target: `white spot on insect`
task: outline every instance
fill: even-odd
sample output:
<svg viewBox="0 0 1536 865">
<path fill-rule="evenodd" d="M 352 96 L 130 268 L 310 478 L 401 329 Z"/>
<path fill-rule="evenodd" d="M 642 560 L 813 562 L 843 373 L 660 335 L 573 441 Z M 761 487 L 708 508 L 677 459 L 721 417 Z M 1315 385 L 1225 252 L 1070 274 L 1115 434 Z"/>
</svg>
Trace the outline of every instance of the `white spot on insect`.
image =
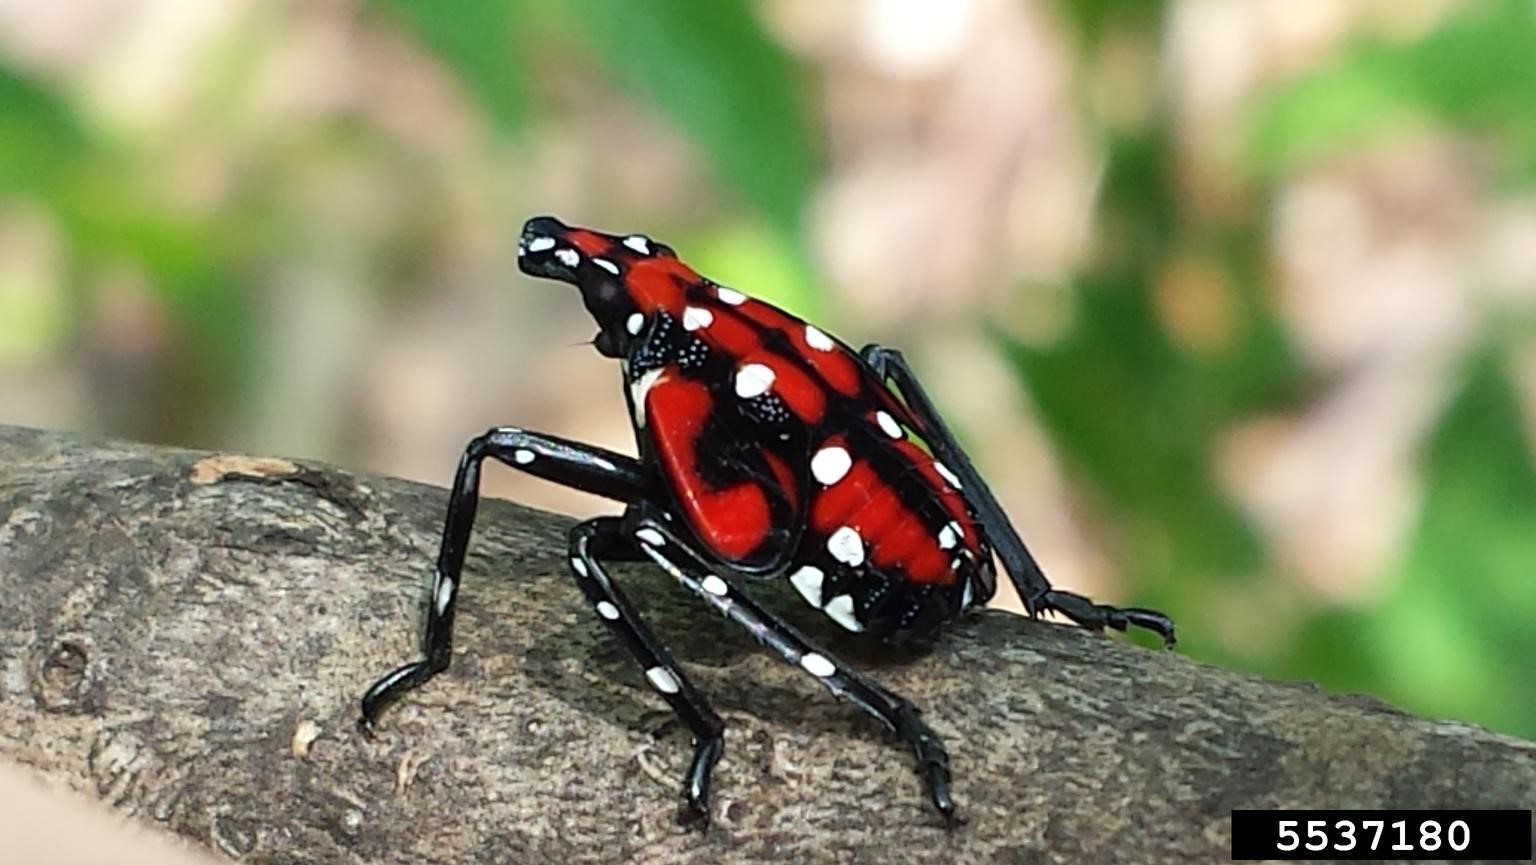
<svg viewBox="0 0 1536 865">
<path fill-rule="evenodd" d="M 864 563 L 865 557 L 864 541 L 855 528 L 848 526 L 842 526 L 830 535 L 827 541 L 827 549 L 834 559 L 845 564 L 856 567 Z"/>
<path fill-rule="evenodd" d="M 807 344 L 812 348 L 819 351 L 828 352 L 835 348 L 835 344 L 829 336 L 814 326 L 807 324 L 804 331 Z"/>
<path fill-rule="evenodd" d="M 883 410 L 879 410 L 876 414 L 876 420 L 882 431 L 888 436 L 893 439 L 902 439 L 904 434 L 901 427 L 891 415 Z"/>
<path fill-rule="evenodd" d="M 440 615 L 446 610 L 453 597 L 454 587 L 454 579 L 444 576 L 439 581 L 437 588 L 435 601 L 437 611 Z"/>
<path fill-rule="evenodd" d="M 636 538 L 646 545 L 654 547 L 664 546 L 665 540 L 664 536 L 657 530 L 647 527 L 638 530 L 635 534 Z"/>
<path fill-rule="evenodd" d="M 660 692 L 666 694 L 676 694 L 680 689 L 680 684 L 672 672 L 662 666 L 657 666 L 647 669 L 646 675 L 651 684 Z"/>
<path fill-rule="evenodd" d="M 580 576 L 584 578 L 589 576 L 589 571 L 584 561 L 578 558 L 574 558 L 570 559 L 570 567 Z"/>
<path fill-rule="evenodd" d="M 810 652 L 801 657 L 800 664 L 806 671 L 820 678 L 828 677 L 836 673 L 836 666 L 824 656 L 814 652 Z"/>
<path fill-rule="evenodd" d="M 845 629 L 852 632 L 859 632 L 863 630 L 863 626 L 856 618 L 853 599 L 850 595 L 844 594 L 831 599 L 825 606 L 824 611 L 832 620 Z"/>
<path fill-rule="evenodd" d="M 596 605 L 596 609 L 599 615 L 605 620 L 614 621 L 620 618 L 620 613 L 617 607 L 607 600 L 601 600 Z"/>
<path fill-rule="evenodd" d="M 961 483 L 958 477 L 945 465 L 941 462 L 935 461 L 933 465 L 937 472 L 952 486 L 956 489 L 961 489 Z"/>
<path fill-rule="evenodd" d="M 764 394 L 770 389 L 775 379 L 776 375 L 771 367 L 758 363 L 752 363 L 741 367 L 737 372 L 735 379 L 735 391 L 738 397 L 745 399 L 755 398 Z"/>
<path fill-rule="evenodd" d="M 791 583 L 810 605 L 817 608 L 821 607 L 823 581 L 825 576 L 823 570 L 811 565 L 806 565 L 799 569 L 790 576 Z"/>
<path fill-rule="evenodd" d="M 723 579 L 716 575 L 710 574 L 702 582 L 703 589 L 710 594 L 720 597 L 725 597 L 729 592 L 728 586 Z"/>
<path fill-rule="evenodd" d="M 650 248 L 648 238 L 642 235 L 632 235 L 623 239 L 622 244 L 634 251 L 642 255 L 649 255 L 651 251 Z"/>
<path fill-rule="evenodd" d="M 531 450 L 524 448 L 515 449 L 513 456 L 514 462 L 520 465 L 526 465 L 532 463 L 535 459 L 535 455 Z"/>
<path fill-rule="evenodd" d="M 734 306 L 740 305 L 747 300 L 746 296 L 735 290 L 722 286 L 718 286 L 716 290 L 717 297 L 722 302 Z"/>
<path fill-rule="evenodd" d="M 613 262 L 604 258 L 594 258 L 593 263 L 612 274 L 619 275 L 619 267 Z"/>
<path fill-rule="evenodd" d="M 658 368 L 643 372 L 640 377 L 630 383 L 631 398 L 636 426 L 643 429 L 646 424 L 646 399 L 649 391 L 663 375 L 664 369 Z"/>
<path fill-rule="evenodd" d="M 690 331 L 698 330 L 709 326 L 713 323 L 714 317 L 712 312 L 706 308 L 689 306 L 685 308 L 683 316 L 683 323 L 685 330 Z"/>
<path fill-rule="evenodd" d="M 851 468 L 852 462 L 848 451 L 838 446 L 828 446 L 818 451 L 811 460 L 811 470 L 815 479 L 823 485 L 830 486 L 843 479 Z"/>
<path fill-rule="evenodd" d="M 558 250 L 554 253 L 555 257 L 564 265 L 571 268 L 575 268 L 580 263 L 580 255 L 575 249 L 567 248 L 563 248 Z"/>
<path fill-rule="evenodd" d="M 636 312 L 627 317 L 626 324 L 626 329 L 629 334 L 634 335 L 638 335 L 644 326 L 645 318 L 641 312 Z"/>
<path fill-rule="evenodd" d="M 954 522 L 950 522 L 940 529 L 937 538 L 940 549 L 947 550 L 954 548 L 957 544 L 959 539 L 958 528 Z"/>
<path fill-rule="evenodd" d="M 543 252 L 553 248 L 556 244 L 555 238 L 547 236 L 540 236 L 530 241 L 527 245 L 527 250 L 534 253 Z"/>
</svg>

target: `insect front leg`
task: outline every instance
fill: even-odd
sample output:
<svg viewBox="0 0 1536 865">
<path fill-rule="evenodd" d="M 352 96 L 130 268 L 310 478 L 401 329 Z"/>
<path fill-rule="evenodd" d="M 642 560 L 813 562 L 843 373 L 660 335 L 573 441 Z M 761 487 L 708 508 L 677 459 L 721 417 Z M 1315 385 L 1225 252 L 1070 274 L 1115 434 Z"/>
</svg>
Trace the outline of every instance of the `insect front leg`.
<svg viewBox="0 0 1536 865">
<path fill-rule="evenodd" d="M 950 790 L 949 757 L 939 736 L 921 720 L 919 710 L 908 700 L 884 688 L 804 637 L 793 627 L 760 607 L 754 600 L 724 580 L 701 555 L 669 529 L 665 522 L 648 516 L 637 516 L 632 510 L 628 527 L 641 552 L 722 614 L 748 631 L 757 641 L 780 656 L 783 661 L 810 674 L 835 695 L 848 700 L 895 733 L 912 752 L 931 802 L 951 828 L 961 823 Z"/>
<path fill-rule="evenodd" d="M 646 678 L 693 734 L 694 755 L 682 789 L 686 804 L 683 822 L 706 826 L 710 819 L 709 798 L 712 771 L 724 752 L 723 722 L 686 676 L 664 645 L 659 641 L 603 567 L 602 559 L 635 559 L 638 547 L 618 517 L 599 517 L 576 525 L 570 533 L 570 567 L 581 589 L 602 620 L 613 630 L 645 673 Z"/>
<path fill-rule="evenodd" d="M 935 407 L 918 378 L 899 350 L 870 344 L 862 349 L 860 354 L 882 379 L 894 382 L 907 405 L 927 429 L 932 452 L 959 478 L 962 495 L 970 502 L 1031 617 L 1043 610 L 1057 611 L 1082 627 L 1097 631 L 1107 627 L 1122 631 L 1133 625 L 1158 633 L 1167 648 L 1176 643 L 1174 622 L 1166 615 L 1146 608 L 1119 608 L 1094 602 L 1083 596 L 1053 588 L 992 492 Z"/>
<path fill-rule="evenodd" d="M 371 733 L 381 712 L 396 699 L 446 669 L 450 663 L 453 625 L 465 554 L 478 508 L 481 467 L 486 458 L 495 459 L 512 467 L 570 487 L 627 502 L 638 501 L 651 493 L 651 477 L 635 459 L 605 450 L 555 437 L 508 427 L 494 428 L 466 445 L 450 495 L 428 607 L 423 646 L 425 658 L 402 665 L 378 680 L 361 698 L 360 729 Z"/>
</svg>

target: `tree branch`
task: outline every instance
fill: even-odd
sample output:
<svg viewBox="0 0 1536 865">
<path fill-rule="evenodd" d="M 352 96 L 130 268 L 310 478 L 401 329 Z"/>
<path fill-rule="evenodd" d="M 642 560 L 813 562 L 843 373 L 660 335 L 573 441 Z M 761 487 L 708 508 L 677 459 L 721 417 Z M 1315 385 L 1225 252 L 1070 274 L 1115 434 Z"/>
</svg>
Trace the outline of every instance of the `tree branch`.
<svg viewBox="0 0 1536 865">
<path fill-rule="evenodd" d="M 232 458 L 0 426 L 0 755 L 240 860 L 268 862 L 879 862 L 1184 862 L 1225 860 L 1234 807 L 1529 807 L 1536 798 L 1536 746 L 1462 724 L 1423 721 L 1371 700 L 1254 679 L 1075 630 L 990 612 L 953 627 L 930 656 L 898 665 L 875 663 L 845 639 L 831 645 L 919 704 L 952 749 L 956 797 L 970 823 L 948 835 L 926 805 L 909 759 L 868 719 L 770 658 L 651 569 L 620 570 L 619 577 L 729 723 L 727 754 L 716 775 L 715 825 L 701 837 L 672 824 L 688 749 L 683 733 L 584 603 L 564 569 L 564 520 L 495 501 L 481 509 L 462 598 L 453 668 L 388 712 L 373 742 L 353 731 L 357 695 L 379 674 L 413 656 L 445 494 L 433 488 L 302 462 Z M 763 591 L 820 637 L 830 637 L 779 592 Z"/>
</svg>

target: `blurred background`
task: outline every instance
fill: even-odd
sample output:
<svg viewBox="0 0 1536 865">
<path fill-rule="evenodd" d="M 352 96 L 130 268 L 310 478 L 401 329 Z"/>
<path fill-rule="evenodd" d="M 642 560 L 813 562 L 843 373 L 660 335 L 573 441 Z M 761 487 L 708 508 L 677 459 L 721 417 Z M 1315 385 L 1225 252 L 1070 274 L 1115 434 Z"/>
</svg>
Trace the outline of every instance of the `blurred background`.
<svg viewBox="0 0 1536 865">
<path fill-rule="evenodd" d="M 285 0 L 0 0 L 0 421 L 191 446 L 303 457 L 447 485 L 464 442 L 490 425 L 508 422 L 631 450 L 617 367 L 584 345 L 594 331 L 572 290 L 517 274 L 514 237 L 529 214 L 664 239 L 706 274 L 813 318 L 855 345 L 878 340 L 905 348 L 1056 582 L 1109 600 L 1158 606 L 1179 620 L 1182 652 L 1223 666 L 1376 694 L 1413 711 L 1536 738 L 1536 46 L 1532 0 L 576 0 Z M 497 469 L 486 482 L 491 493 L 579 515 L 613 508 Z"/>
</svg>

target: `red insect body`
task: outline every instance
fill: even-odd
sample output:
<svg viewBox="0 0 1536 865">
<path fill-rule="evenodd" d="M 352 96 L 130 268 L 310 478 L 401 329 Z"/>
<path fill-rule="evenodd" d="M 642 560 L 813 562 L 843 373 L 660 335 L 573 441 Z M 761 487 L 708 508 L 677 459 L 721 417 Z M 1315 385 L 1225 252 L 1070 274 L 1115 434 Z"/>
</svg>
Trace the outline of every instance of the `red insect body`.
<svg viewBox="0 0 1536 865">
<path fill-rule="evenodd" d="M 786 311 L 706 280 L 649 237 L 606 235 L 541 216 L 526 223 L 518 248 L 522 271 L 575 284 L 600 330 L 593 343 L 600 353 L 621 360 L 640 458 L 514 427 L 495 427 L 466 446 L 450 497 L 423 642 L 426 658 L 402 665 L 378 680 L 363 696 L 361 726 L 370 731 L 384 706 L 448 668 L 452 655 L 452 627 L 467 545 L 475 517 L 481 464 L 488 457 L 556 482 L 627 503 L 623 517 L 596 517 L 574 526 L 567 541 L 571 572 L 584 595 L 693 736 L 693 758 L 684 780 L 685 820 L 708 823 L 710 774 L 724 751 L 724 724 L 608 575 L 603 560 L 639 556 L 650 559 L 788 663 L 795 665 L 885 724 L 913 755 L 933 806 L 951 827 L 958 824 L 945 747 L 910 702 L 842 663 L 753 601 L 728 575 L 785 576 L 807 601 L 845 629 L 896 639 L 924 638 L 968 608 L 985 602 L 995 591 L 994 551 L 1031 611 L 1054 610 L 1092 629 L 1145 627 L 1174 642 L 1173 622 L 1154 610 L 1112 607 L 1051 587 L 899 352 L 873 345 L 858 353 Z"/>
<path fill-rule="evenodd" d="M 725 562 L 740 564 L 750 561 L 751 554 L 769 543 L 772 524 L 771 495 L 787 499 L 791 487 L 746 480 L 728 484 L 707 484 L 702 481 L 698 436 L 708 420 L 713 404 L 709 389 L 701 382 L 663 375 L 646 394 L 646 413 L 649 420 L 650 441 L 660 462 L 672 479 L 686 479 L 674 487 L 674 494 L 695 534 L 708 542 L 710 549 Z M 781 459 L 769 463 L 770 469 L 779 465 L 775 480 L 794 481 Z"/>
<path fill-rule="evenodd" d="M 579 255 L 572 269 L 598 268 L 610 277 L 599 281 L 611 297 L 594 300 L 592 287 L 582 286 L 595 315 L 615 309 L 631 339 L 623 356 L 641 454 L 655 463 L 688 530 L 711 556 L 736 569 L 760 574 L 789 574 L 808 601 L 821 608 L 847 594 L 833 618 L 846 628 L 899 637 L 931 627 L 990 597 L 995 586 L 991 553 L 953 474 L 913 440 L 928 432 L 857 353 L 793 314 L 710 281 L 650 242 L 570 228 L 563 238 Z"/>
</svg>

